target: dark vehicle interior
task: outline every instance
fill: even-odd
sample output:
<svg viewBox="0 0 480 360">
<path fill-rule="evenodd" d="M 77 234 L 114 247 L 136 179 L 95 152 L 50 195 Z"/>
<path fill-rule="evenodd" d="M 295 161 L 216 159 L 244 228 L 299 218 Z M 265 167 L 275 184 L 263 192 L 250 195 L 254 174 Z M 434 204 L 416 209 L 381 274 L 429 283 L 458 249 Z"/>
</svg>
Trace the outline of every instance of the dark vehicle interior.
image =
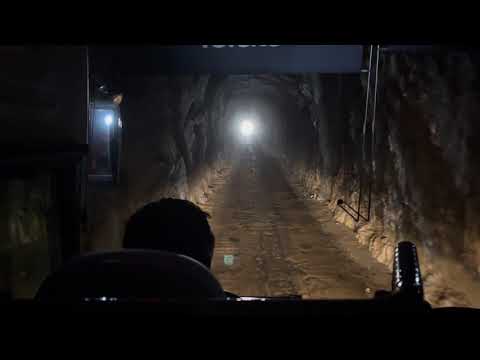
<svg viewBox="0 0 480 360">
<path fill-rule="evenodd" d="M 204 265 L 189 257 L 172 253 L 152 250 L 127 250 L 112 252 L 100 252 L 79 256 L 46 278 L 39 289 L 33 301 L 38 306 L 50 306 L 48 310 L 57 305 L 60 312 L 64 311 L 66 303 L 70 305 L 68 311 L 72 310 L 93 312 L 106 310 L 116 312 L 130 311 L 151 312 L 168 316 L 251 317 L 295 317 L 352 318 L 369 315 L 378 315 L 383 313 L 421 316 L 478 316 L 478 310 L 466 308 L 433 308 L 424 298 L 420 270 L 415 245 L 406 241 L 398 244 L 395 254 L 392 277 L 392 288 L 388 290 L 378 290 L 370 300 L 347 299 L 339 300 L 302 300 L 301 296 L 287 296 L 269 297 L 241 296 L 224 291 L 220 283 Z M 32 301 L 14 301 L 18 305 L 31 305 Z"/>
</svg>

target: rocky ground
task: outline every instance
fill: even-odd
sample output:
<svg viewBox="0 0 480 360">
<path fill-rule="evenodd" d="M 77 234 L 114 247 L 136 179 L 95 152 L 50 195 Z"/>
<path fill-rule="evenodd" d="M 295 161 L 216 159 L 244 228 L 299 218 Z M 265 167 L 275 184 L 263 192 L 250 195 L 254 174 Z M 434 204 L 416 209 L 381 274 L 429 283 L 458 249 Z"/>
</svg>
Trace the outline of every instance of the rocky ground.
<svg viewBox="0 0 480 360">
<path fill-rule="evenodd" d="M 389 289 L 390 279 L 389 269 L 372 258 L 367 249 L 361 247 L 347 228 L 334 222 L 326 204 L 318 201 L 304 199 L 297 194 L 285 179 L 279 162 L 264 153 L 245 151 L 232 164 L 231 168 L 224 171 L 223 175 L 216 177 L 211 185 L 214 190 L 206 203 L 201 206 L 212 215 L 211 224 L 216 237 L 216 249 L 213 264 L 213 271 L 226 290 L 246 296 L 273 296 L 299 294 L 306 298 L 370 298 L 376 289 Z"/>
</svg>

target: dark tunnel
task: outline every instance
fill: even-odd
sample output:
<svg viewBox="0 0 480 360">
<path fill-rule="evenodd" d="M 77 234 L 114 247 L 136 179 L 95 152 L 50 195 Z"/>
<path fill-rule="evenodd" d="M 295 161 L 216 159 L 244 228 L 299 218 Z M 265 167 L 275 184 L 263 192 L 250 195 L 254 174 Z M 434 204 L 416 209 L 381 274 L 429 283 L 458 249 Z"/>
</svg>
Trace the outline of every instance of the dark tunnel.
<svg viewBox="0 0 480 360">
<path fill-rule="evenodd" d="M 89 182 L 79 252 L 120 249 L 126 222 L 133 213 L 147 203 L 167 197 L 188 199 L 212 215 L 210 222 L 217 241 L 212 270 L 225 289 L 250 296 L 300 294 L 305 298 L 368 298 L 374 288 L 388 287 L 396 243 L 409 240 L 417 246 L 422 266 L 426 298 L 435 306 L 480 306 L 480 198 L 478 189 L 480 143 L 477 116 L 480 104 L 478 82 L 480 63 L 474 52 L 466 51 L 415 51 L 400 50 L 379 52 L 376 79 L 367 71 L 340 74 L 315 72 L 235 74 L 169 74 L 115 71 L 115 54 L 105 49 L 92 56 L 90 96 L 100 103 L 120 95 L 121 141 L 118 145 L 118 171 L 116 183 Z M 33 208 L 13 216 L 2 216 L 1 229 L 16 227 L 19 246 L 48 237 L 48 229 L 42 227 Z M 38 196 L 16 181 L 2 180 L 9 191 L 0 193 L 3 198 Z M 37 268 L 26 254 L 27 261 L 25 274 Z M 368 65 L 369 48 L 365 45 L 363 62 Z M 41 229 L 43 236 L 35 240 L 34 229 Z M 46 90 L 54 83 L 43 80 Z"/>
</svg>

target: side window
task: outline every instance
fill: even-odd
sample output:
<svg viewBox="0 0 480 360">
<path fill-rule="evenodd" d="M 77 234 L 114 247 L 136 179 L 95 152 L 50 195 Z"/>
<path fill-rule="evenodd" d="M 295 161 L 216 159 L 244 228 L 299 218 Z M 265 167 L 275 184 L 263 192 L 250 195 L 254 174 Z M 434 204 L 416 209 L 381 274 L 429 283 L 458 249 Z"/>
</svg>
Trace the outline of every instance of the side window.
<svg viewBox="0 0 480 360">
<path fill-rule="evenodd" d="M 111 183 L 118 183 L 120 155 L 121 139 L 121 131 L 122 125 L 120 115 L 118 108 L 112 106 L 98 107 L 92 109 L 89 137 L 89 144 L 90 148 L 89 155 L 89 163 L 88 167 L 90 180 Z"/>
</svg>

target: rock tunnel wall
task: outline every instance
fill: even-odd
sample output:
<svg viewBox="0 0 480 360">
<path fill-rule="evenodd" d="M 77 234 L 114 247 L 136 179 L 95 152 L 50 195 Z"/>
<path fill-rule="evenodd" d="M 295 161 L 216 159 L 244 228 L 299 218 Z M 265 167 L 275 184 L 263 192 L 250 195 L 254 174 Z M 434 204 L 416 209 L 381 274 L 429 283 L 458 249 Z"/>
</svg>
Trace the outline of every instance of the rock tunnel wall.
<svg viewBox="0 0 480 360">
<path fill-rule="evenodd" d="M 292 176 L 303 184 L 308 196 L 327 201 L 336 220 L 354 230 L 360 243 L 365 244 L 379 261 L 391 267 L 394 247 L 398 241 L 407 240 L 415 242 L 418 246 L 425 283 L 427 298 L 438 304 L 462 303 L 471 305 L 476 301 L 467 295 L 477 286 L 480 272 L 480 199 L 478 183 L 480 172 L 480 137 L 478 117 L 480 104 L 479 73 L 480 61 L 471 54 L 465 53 L 416 54 L 382 53 L 380 61 L 379 88 L 372 162 L 370 158 L 371 132 L 368 122 L 366 140 L 367 157 L 362 161 L 362 141 L 365 101 L 366 77 L 350 75 L 334 76 L 309 76 L 304 78 L 304 86 L 310 88 L 310 95 L 300 118 L 290 125 L 292 137 L 288 149 L 288 167 Z M 369 222 L 362 218 L 358 221 L 337 205 L 337 200 L 342 199 L 350 213 L 356 215 L 346 204 L 356 210 L 359 194 L 362 167 L 365 173 L 362 188 L 361 214 L 368 219 L 368 193 L 371 180 L 371 205 Z M 372 174 L 368 174 L 372 163 Z"/>
<path fill-rule="evenodd" d="M 118 186 L 105 188 L 99 185 L 90 185 L 89 194 L 89 227 L 84 246 L 84 250 L 113 249 L 120 247 L 126 222 L 131 214 L 147 203 L 165 197 L 185 198 L 197 203 L 202 203 L 208 197 L 210 180 L 225 168 L 225 160 L 221 156 L 220 118 L 224 113 L 225 100 L 222 93 L 217 90 L 222 78 L 205 76 L 185 77 L 172 78 L 164 77 L 131 80 L 125 92 L 125 99 L 121 108 L 124 126 L 122 149 L 121 179 Z"/>
</svg>

